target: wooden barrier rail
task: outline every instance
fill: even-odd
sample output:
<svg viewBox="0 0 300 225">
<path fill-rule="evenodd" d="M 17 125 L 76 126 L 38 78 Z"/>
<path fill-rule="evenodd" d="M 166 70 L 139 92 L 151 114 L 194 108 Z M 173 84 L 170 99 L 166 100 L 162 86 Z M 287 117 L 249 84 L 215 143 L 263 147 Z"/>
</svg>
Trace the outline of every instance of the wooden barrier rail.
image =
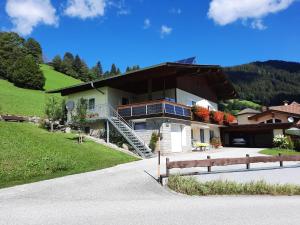
<svg viewBox="0 0 300 225">
<path fill-rule="evenodd" d="M 286 161 L 300 161 L 300 155 L 283 155 L 279 153 L 279 155 L 277 156 L 260 156 L 250 157 L 247 153 L 246 157 L 234 158 L 221 158 L 211 159 L 210 156 L 207 156 L 207 159 L 201 160 L 176 161 L 170 161 L 169 158 L 166 158 L 166 174 L 161 176 L 160 180 L 162 180 L 162 178 L 169 177 L 171 168 L 172 169 L 179 168 L 181 169 L 186 168 L 203 167 L 207 167 L 207 171 L 209 174 L 212 170 L 212 166 L 221 166 L 236 165 L 245 164 L 247 169 L 249 170 L 250 168 L 251 163 L 260 163 L 279 162 L 279 166 L 283 168 L 283 162 Z M 189 173 L 184 175 L 190 175 L 195 174 L 197 173 Z"/>
</svg>

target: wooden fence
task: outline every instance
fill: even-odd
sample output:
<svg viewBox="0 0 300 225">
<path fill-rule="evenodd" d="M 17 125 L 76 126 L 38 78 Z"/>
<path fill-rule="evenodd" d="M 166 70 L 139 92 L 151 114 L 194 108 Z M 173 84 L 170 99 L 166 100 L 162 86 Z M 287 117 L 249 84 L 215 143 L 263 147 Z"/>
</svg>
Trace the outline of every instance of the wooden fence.
<svg viewBox="0 0 300 225">
<path fill-rule="evenodd" d="M 244 164 L 247 170 L 251 169 L 250 168 L 250 165 L 254 163 L 262 163 L 279 162 L 279 166 L 283 168 L 283 162 L 286 161 L 300 161 L 300 155 L 284 155 L 280 154 L 277 156 L 260 156 L 250 157 L 247 153 L 246 157 L 236 158 L 220 158 L 212 159 L 208 155 L 206 160 L 199 160 L 177 161 L 170 161 L 169 158 L 166 158 L 166 174 L 162 175 L 161 174 L 160 180 L 163 180 L 162 179 L 170 176 L 170 170 L 172 169 L 179 168 L 179 169 L 199 167 L 207 167 L 207 171 L 208 173 L 212 172 L 212 167 L 215 166 L 220 166 L 237 165 Z M 202 174 L 198 172 L 196 173 L 186 173 L 182 175 L 191 175 Z"/>
</svg>

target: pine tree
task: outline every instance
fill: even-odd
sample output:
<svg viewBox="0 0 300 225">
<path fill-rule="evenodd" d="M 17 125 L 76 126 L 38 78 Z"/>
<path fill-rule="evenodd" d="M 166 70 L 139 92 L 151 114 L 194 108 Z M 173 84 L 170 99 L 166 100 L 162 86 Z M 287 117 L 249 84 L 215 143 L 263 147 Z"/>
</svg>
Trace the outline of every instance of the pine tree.
<svg viewBox="0 0 300 225">
<path fill-rule="evenodd" d="M 60 56 L 58 55 L 57 55 L 53 58 L 52 63 L 52 65 L 55 70 L 60 72 L 64 72 L 62 70 L 62 60 Z"/>
<path fill-rule="evenodd" d="M 24 45 L 28 52 L 28 54 L 32 55 L 37 63 L 43 63 L 42 50 L 41 45 L 36 40 L 32 38 L 28 38 L 28 40 L 26 41 Z"/>
<path fill-rule="evenodd" d="M 99 60 L 96 64 L 91 70 L 92 73 L 94 78 L 96 79 L 102 76 L 103 76 L 103 71 L 102 66 L 100 61 Z"/>
<path fill-rule="evenodd" d="M 62 72 L 68 75 L 73 77 L 78 78 L 78 76 L 74 69 L 73 68 L 74 61 L 74 57 L 71 52 L 66 52 L 63 58 L 62 67 Z"/>
<path fill-rule="evenodd" d="M 112 76 L 117 74 L 117 68 L 115 64 L 113 63 L 111 67 L 110 74 L 111 76 L 112 74 Z"/>
</svg>

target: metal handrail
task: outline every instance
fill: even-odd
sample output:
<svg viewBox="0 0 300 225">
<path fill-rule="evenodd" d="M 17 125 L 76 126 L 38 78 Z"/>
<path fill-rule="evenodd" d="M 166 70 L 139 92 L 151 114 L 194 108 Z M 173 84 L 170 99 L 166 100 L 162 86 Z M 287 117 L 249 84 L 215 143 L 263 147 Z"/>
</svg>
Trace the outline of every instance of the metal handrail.
<svg viewBox="0 0 300 225">
<path fill-rule="evenodd" d="M 117 119 L 121 121 L 127 126 L 131 129 L 132 133 L 134 133 L 136 138 L 141 142 L 145 145 L 143 146 L 147 146 L 144 140 L 139 137 L 134 130 L 134 128 L 120 115 L 119 114 L 111 105 L 107 104 L 100 104 L 102 105 L 97 105 L 97 106 L 99 109 L 104 108 L 106 112 L 105 114 L 107 118 L 113 116 L 117 118 Z"/>
</svg>

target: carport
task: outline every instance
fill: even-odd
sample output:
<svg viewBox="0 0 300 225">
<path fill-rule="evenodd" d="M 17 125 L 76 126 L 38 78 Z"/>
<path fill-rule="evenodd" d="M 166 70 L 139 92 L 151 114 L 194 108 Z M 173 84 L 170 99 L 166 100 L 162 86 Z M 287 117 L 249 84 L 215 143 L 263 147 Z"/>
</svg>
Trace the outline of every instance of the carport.
<svg viewBox="0 0 300 225">
<path fill-rule="evenodd" d="M 255 124 L 237 125 L 233 125 L 226 127 L 221 128 L 221 137 L 223 146 L 230 147 L 239 147 L 234 145 L 233 140 L 238 138 L 239 139 L 245 139 L 245 145 L 240 147 L 272 147 L 273 143 L 273 139 L 274 135 L 279 134 L 285 134 L 285 130 L 290 128 L 292 125 L 292 123 L 280 123 L 268 124 L 262 123 L 264 124 Z"/>
</svg>

